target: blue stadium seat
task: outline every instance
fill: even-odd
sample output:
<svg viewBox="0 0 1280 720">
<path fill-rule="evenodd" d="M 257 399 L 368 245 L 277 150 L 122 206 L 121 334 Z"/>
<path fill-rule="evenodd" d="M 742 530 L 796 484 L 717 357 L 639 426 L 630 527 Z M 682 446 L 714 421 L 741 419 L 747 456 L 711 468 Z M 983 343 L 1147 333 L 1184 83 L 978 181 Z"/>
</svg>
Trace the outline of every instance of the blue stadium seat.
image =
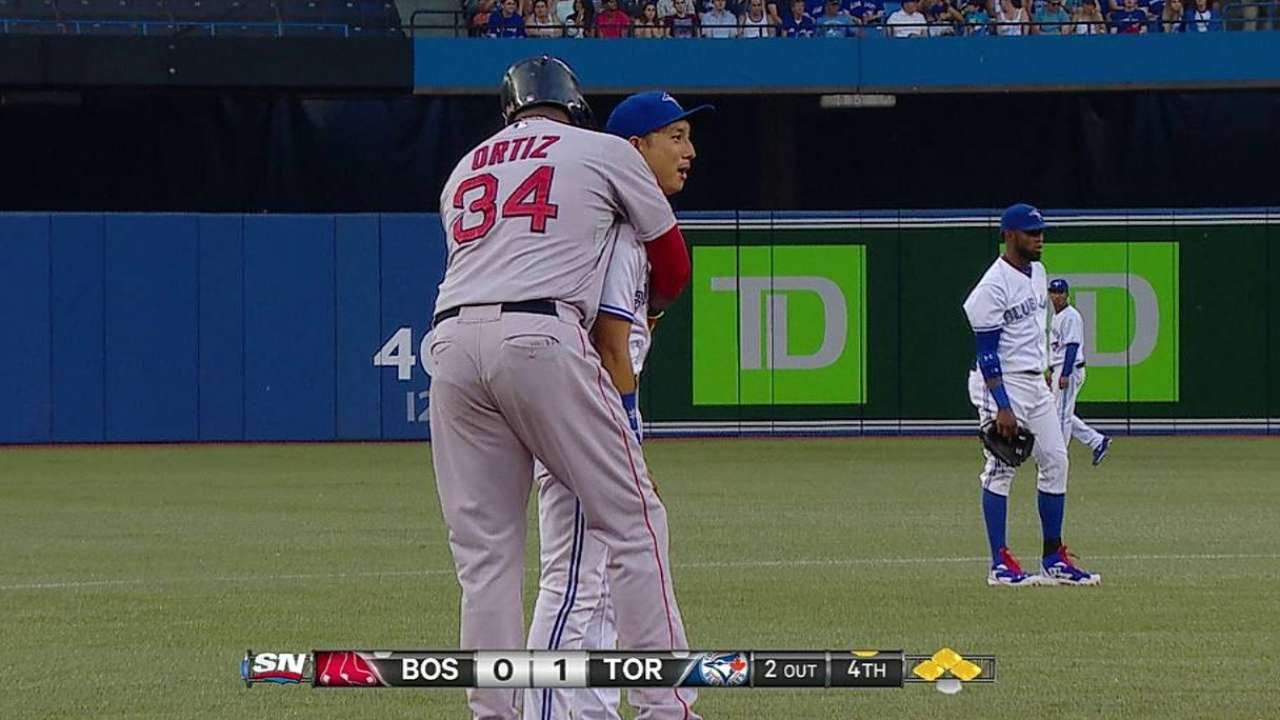
<svg viewBox="0 0 1280 720">
<path fill-rule="evenodd" d="M 275 37 L 279 35 L 279 24 L 272 22 L 241 22 L 239 23 L 218 23 L 214 25 L 214 35 L 220 37 Z"/>
<path fill-rule="evenodd" d="M 148 34 L 172 36 L 194 37 L 209 36 L 213 34 L 212 23 L 200 23 L 178 20 L 174 22 L 148 30 Z"/>
<path fill-rule="evenodd" d="M 282 28 L 282 35 L 296 37 L 343 37 L 347 34 L 346 27 L 341 25 L 283 23 Z"/>
<path fill-rule="evenodd" d="M 168 21 L 172 19 L 168 6 L 167 0 L 129 0 L 136 18 L 140 20 L 151 22 L 161 22 Z"/>
<path fill-rule="evenodd" d="M 66 20 L 77 20 L 96 19 L 101 17 L 97 0 L 59 0 L 57 4 L 60 18 Z M 100 0 L 105 4 L 106 0 Z"/>
<path fill-rule="evenodd" d="M 54 0 L 20 0 L 18 7 L 18 18 L 31 20 L 44 20 L 50 21 L 58 19 L 58 13 Z"/>
<path fill-rule="evenodd" d="M 142 24 L 138 22 L 102 20 L 77 22 L 80 35 L 108 35 L 115 36 L 138 35 L 142 34 Z"/>
<path fill-rule="evenodd" d="M 353 29 L 362 26 L 362 10 L 358 0 L 329 0 L 330 11 L 328 17 L 331 22 L 343 24 Z"/>
<path fill-rule="evenodd" d="M 261 23 L 277 23 L 279 19 L 275 5 L 271 0 L 234 0 L 239 6 L 235 18 L 246 22 Z"/>
<path fill-rule="evenodd" d="M 75 30 L 67 24 L 51 20 L 16 20 L 9 23 L 9 30 L 11 34 L 34 35 L 57 35 L 72 34 Z"/>
<path fill-rule="evenodd" d="M 204 22 L 213 22 L 228 19 L 231 13 L 231 5 L 230 0 L 170 0 L 170 10 L 175 20 L 181 21 L 186 20 Z"/>
<path fill-rule="evenodd" d="M 362 9 L 363 23 L 367 34 L 371 35 L 390 34 L 402 35 L 400 14 L 394 2 L 390 0 L 362 0 Z"/>
<path fill-rule="evenodd" d="M 283 0 L 278 4 L 282 21 L 289 23 L 318 24 L 327 22 L 329 13 L 324 3 L 319 0 Z"/>
<path fill-rule="evenodd" d="M 140 20 L 139 11 L 132 0 L 97 0 L 91 17 L 109 20 Z"/>
</svg>

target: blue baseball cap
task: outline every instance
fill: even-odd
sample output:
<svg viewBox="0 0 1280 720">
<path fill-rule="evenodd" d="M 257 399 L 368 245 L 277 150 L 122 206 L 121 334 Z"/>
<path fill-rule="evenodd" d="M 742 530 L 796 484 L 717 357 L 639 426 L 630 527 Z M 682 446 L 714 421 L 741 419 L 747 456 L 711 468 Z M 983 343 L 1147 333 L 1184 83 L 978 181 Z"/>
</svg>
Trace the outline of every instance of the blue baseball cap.
<svg viewBox="0 0 1280 720">
<path fill-rule="evenodd" d="M 605 129 L 609 133 L 625 138 L 646 135 L 661 128 L 702 111 L 715 109 L 710 105 L 702 105 L 686 111 L 674 97 L 664 91 L 649 91 L 631 95 L 622 101 L 609 116 Z"/>
<path fill-rule="evenodd" d="M 1068 283 L 1065 279 L 1059 278 L 1051 281 L 1048 286 L 1048 291 L 1052 293 L 1068 293 L 1069 289 Z"/>
<path fill-rule="evenodd" d="M 1043 216 L 1039 210 L 1030 204 L 1020 203 L 1008 207 L 1002 215 L 1000 227 L 1002 231 L 1022 231 L 1026 232 L 1041 231 L 1046 227 Z"/>
</svg>

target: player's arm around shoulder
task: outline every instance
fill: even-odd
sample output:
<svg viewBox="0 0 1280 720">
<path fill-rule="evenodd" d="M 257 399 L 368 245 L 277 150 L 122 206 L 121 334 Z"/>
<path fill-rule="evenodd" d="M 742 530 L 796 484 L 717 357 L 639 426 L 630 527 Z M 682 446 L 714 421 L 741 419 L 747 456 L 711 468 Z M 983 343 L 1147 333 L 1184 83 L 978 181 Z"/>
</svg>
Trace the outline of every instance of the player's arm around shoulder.
<svg viewBox="0 0 1280 720">
<path fill-rule="evenodd" d="M 636 231 L 636 239 L 644 245 L 651 268 L 649 302 L 655 314 L 666 308 L 679 296 L 689 281 L 691 266 L 688 249 L 668 199 L 662 190 L 654 173 L 641 154 L 625 140 L 610 135 L 601 145 L 603 170 L 610 185 L 615 208 Z"/>
</svg>

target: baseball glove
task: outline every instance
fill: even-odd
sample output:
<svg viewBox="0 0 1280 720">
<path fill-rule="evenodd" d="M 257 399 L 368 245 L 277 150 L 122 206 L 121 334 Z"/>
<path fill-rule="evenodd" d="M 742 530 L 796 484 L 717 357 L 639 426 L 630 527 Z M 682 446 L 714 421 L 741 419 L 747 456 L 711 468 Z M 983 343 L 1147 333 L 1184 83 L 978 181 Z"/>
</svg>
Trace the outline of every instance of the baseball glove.
<svg viewBox="0 0 1280 720">
<path fill-rule="evenodd" d="M 1035 440 L 1034 434 L 1029 430 L 1019 426 L 1013 440 L 1008 439 L 1000 434 L 995 423 L 991 421 L 980 429 L 979 436 L 987 450 L 1002 462 L 1012 467 L 1017 467 L 1025 461 L 1031 455 Z"/>
</svg>

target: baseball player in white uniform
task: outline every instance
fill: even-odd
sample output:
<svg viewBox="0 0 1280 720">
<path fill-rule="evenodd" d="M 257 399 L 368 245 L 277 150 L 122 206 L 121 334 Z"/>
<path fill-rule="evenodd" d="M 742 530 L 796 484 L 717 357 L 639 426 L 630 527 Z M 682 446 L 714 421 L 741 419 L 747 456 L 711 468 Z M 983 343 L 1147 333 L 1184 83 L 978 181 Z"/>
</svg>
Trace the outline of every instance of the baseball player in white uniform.
<svg viewBox="0 0 1280 720">
<path fill-rule="evenodd" d="M 541 579 L 528 640 L 529 649 L 610 649 L 617 646 L 615 616 L 605 565 L 609 554 L 603 541 L 586 529 L 580 501 L 540 463 L 536 464 L 541 552 Z M 640 439 L 641 425 L 637 404 L 638 380 L 652 340 L 648 296 L 650 264 L 630 225 L 622 225 L 606 273 L 592 338 L 628 412 L 632 429 Z M 605 131 L 629 140 L 650 167 L 664 193 L 670 196 L 682 190 L 695 154 L 688 117 L 711 107 L 703 105 L 687 111 L 668 93 L 653 91 L 629 96 L 610 115 Z M 599 688 L 574 690 L 544 689 L 525 691 L 524 720 L 567 718 L 578 720 L 610 720 L 618 718 L 618 690 Z M 693 702 L 693 692 L 685 689 L 687 702 Z"/>
<path fill-rule="evenodd" d="M 1092 449 L 1094 466 L 1099 465 L 1109 452 L 1111 438 L 1095 430 L 1075 415 L 1076 400 L 1085 383 L 1086 373 L 1086 361 L 1083 346 L 1083 320 L 1080 314 L 1069 302 L 1069 285 L 1065 279 L 1059 278 L 1049 282 L 1049 298 L 1054 310 L 1050 334 L 1051 372 L 1049 380 L 1055 395 L 1064 441 L 1069 443 L 1072 436 Z"/>
<path fill-rule="evenodd" d="M 1044 379 L 1047 366 L 1046 328 L 1048 307 L 1046 271 L 1040 262 L 1045 224 L 1041 212 L 1028 204 L 1017 204 L 1006 209 L 1000 221 L 1006 250 L 989 268 L 962 305 L 976 337 L 977 358 L 968 380 L 970 398 L 984 427 L 993 421 L 1000 432 L 1011 439 L 1020 424 L 1036 435 L 1032 453 L 1037 465 L 1038 505 L 1044 541 L 1040 574 L 1025 573 L 1007 546 L 1005 537 L 1008 496 L 1015 470 L 984 449 L 986 460 L 981 477 L 983 511 L 992 558 L 987 584 L 994 586 L 1021 587 L 1039 584 L 1094 585 L 1101 577 L 1078 568 L 1061 539 L 1068 471 L 1068 456 L 1054 400 Z"/>
<path fill-rule="evenodd" d="M 460 646 L 465 649 L 509 649 L 524 646 L 523 597 L 526 515 L 536 456 L 579 500 L 586 532 L 596 535 L 607 548 L 606 578 L 613 600 L 619 644 L 630 650 L 668 650 L 688 647 L 670 576 L 666 511 L 648 474 L 638 440 L 628 427 L 627 410 L 587 336 L 597 312 L 606 266 L 621 224 L 631 227 L 650 264 L 650 303 L 667 304 L 680 294 L 689 277 L 689 254 L 670 206 L 644 159 L 623 139 L 585 129 L 591 114 L 572 71 L 561 61 L 546 56 L 516 63 L 505 74 L 501 96 L 505 126 L 463 157 L 446 183 L 440 200 L 449 253 L 427 350 L 432 373 L 430 414 L 434 473 L 462 595 Z M 639 720 L 697 720 L 686 697 L 671 688 L 643 688 L 628 693 Z M 472 688 L 466 692 L 474 719 L 511 720 L 520 717 L 521 688 Z"/>
</svg>

